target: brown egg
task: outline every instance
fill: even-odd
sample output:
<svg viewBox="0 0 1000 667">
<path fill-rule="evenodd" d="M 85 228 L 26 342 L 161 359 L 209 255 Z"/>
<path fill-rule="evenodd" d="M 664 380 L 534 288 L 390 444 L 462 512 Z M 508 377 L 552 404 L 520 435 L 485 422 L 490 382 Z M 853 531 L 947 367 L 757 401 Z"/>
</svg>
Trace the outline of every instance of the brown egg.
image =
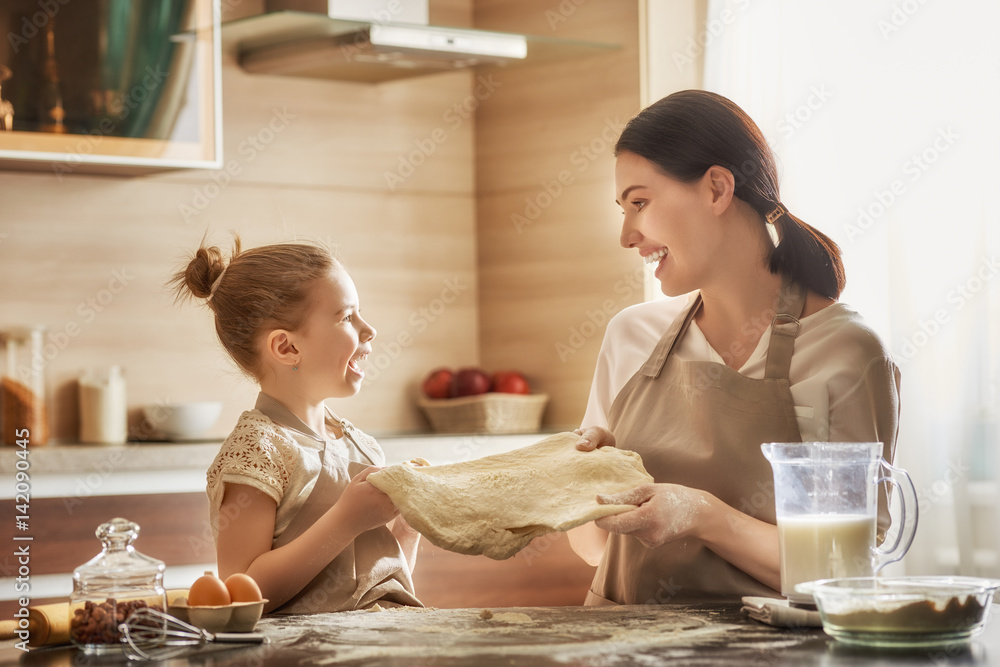
<svg viewBox="0 0 1000 667">
<path fill-rule="evenodd" d="M 248 575 L 241 573 L 234 573 L 225 579 L 225 585 L 230 595 L 233 602 L 256 602 L 261 601 L 263 597 L 260 589 L 256 582 Z"/>
<path fill-rule="evenodd" d="M 230 604 L 232 600 L 225 583 L 210 571 L 206 571 L 204 575 L 198 578 L 191 586 L 188 593 L 188 606 L 221 606 Z"/>
</svg>

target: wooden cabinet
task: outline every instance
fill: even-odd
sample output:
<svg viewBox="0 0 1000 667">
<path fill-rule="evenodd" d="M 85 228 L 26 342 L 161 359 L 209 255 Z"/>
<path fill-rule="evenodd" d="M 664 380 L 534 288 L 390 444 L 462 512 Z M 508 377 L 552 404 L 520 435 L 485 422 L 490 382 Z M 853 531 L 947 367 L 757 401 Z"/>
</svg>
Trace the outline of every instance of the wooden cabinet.
<svg viewBox="0 0 1000 667">
<path fill-rule="evenodd" d="M 218 0 L 109 0 L 79 3 L 63 0 L 5 0 L 0 11 L 0 32 L 6 36 L 0 49 L 0 145 L 0 168 L 40 170 L 62 175 L 78 172 L 127 174 L 178 168 L 216 168 L 221 166 L 220 32 Z"/>
</svg>

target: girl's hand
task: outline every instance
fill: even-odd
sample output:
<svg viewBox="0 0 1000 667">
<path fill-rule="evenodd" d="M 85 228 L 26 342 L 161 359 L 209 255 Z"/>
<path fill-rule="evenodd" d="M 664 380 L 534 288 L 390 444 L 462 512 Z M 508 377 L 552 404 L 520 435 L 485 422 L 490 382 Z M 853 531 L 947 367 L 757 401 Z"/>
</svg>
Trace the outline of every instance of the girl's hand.
<svg viewBox="0 0 1000 667">
<path fill-rule="evenodd" d="M 609 431 L 601 427 L 592 426 L 578 429 L 572 432 L 581 436 L 580 440 L 576 443 L 576 448 L 582 451 L 591 451 L 600 447 L 615 447 L 615 436 Z"/>
<path fill-rule="evenodd" d="M 368 476 L 382 468 L 371 466 L 357 474 L 351 481 L 335 505 L 342 514 L 346 526 L 350 528 L 356 535 L 386 524 L 398 515 L 398 510 L 387 495 L 365 480 Z"/>
<path fill-rule="evenodd" d="M 695 530 L 711 507 L 704 491 L 674 484 L 646 484 L 621 493 L 596 496 L 599 504 L 618 504 L 637 505 L 636 509 L 620 514 L 601 518 L 595 521 L 597 526 L 612 533 L 633 536 L 648 548 L 655 548 L 672 541 L 694 536 Z"/>
</svg>

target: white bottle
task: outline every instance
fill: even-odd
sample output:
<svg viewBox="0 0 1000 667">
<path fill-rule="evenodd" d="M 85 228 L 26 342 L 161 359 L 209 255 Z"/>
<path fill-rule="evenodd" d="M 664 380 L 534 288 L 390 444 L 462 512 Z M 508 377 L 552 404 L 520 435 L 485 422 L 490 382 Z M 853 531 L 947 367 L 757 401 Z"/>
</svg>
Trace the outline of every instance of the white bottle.
<svg viewBox="0 0 1000 667">
<path fill-rule="evenodd" d="M 79 381 L 80 435 L 81 443 L 104 444 L 124 444 L 127 438 L 127 408 L 125 380 L 119 366 L 112 366 L 103 371 L 91 371 L 84 374 Z"/>
</svg>

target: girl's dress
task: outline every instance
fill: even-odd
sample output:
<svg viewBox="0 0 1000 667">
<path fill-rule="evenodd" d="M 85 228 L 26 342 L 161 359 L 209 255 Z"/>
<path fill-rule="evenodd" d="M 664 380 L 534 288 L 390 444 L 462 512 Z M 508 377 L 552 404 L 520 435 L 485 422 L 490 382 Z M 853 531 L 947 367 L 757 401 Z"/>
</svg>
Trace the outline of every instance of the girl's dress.
<svg viewBox="0 0 1000 667">
<path fill-rule="evenodd" d="M 270 395 L 260 392 L 254 409 L 243 413 L 208 470 L 207 485 L 213 533 L 217 539 L 219 523 L 230 519 L 219 514 L 226 483 L 250 486 L 270 496 L 277 504 L 272 549 L 283 546 L 303 533 L 338 500 L 353 476 L 370 466 L 385 466 L 385 456 L 375 440 L 328 410 L 327 423 L 342 428 L 343 438 L 326 441 Z M 423 606 L 416 597 L 407 562 L 397 541 L 384 524 L 361 534 L 337 556 L 299 593 L 278 609 L 276 613 L 309 613 L 363 609 L 377 603 L 381 606 Z M 238 496 L 236 506 L 242 506 Z"/>
</svg>

